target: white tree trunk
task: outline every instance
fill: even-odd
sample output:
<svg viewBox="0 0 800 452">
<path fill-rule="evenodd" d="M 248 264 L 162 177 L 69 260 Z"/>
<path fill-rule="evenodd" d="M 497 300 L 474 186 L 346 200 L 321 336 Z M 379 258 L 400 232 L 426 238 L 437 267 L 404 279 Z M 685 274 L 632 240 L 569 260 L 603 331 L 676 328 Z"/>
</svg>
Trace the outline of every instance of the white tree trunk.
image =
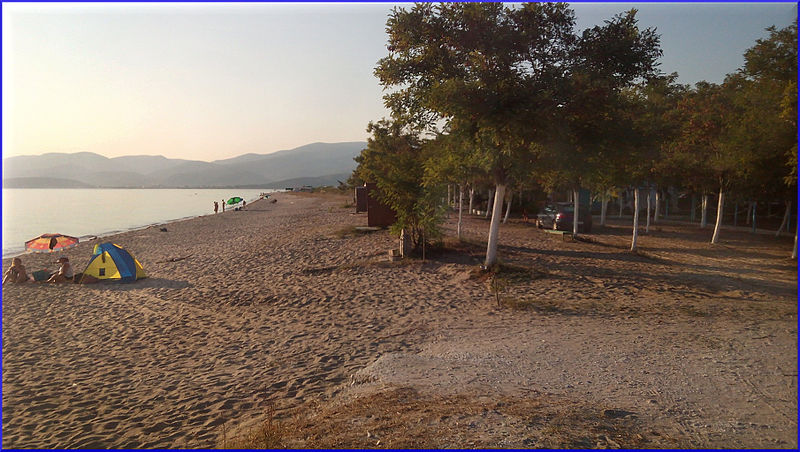
<svg viewBox="0 0 800 452">
<path fill-rule="evenodd" d="M 608 204 L 608 198 L 607 194 L 603 194 L 602 202 L 601 207 L 601 214 L 600 225 L 605 227 L 606 221 L 607 210 Z"/>
<path fill-rule="evenodd" d="M 468 214 L 472 214 L 473 212 L 474 191 L 474 186 L 470 185 L 469 194 L 469 201 Z"/>
<path fill-rule="evenodd" d="M 457 233 L 457 237 L 460 241 L 461 237 L 462 221 L 463 199 L 463 185 L 459 183 L 458 189 L 459 187 L 458 194 L 458 216 Z"/>
<path fill-rule="evenodd" d="M 651 207 L 652 189 L 648 189 L 646 203 L 647 207 L 646 214 L 647 212 L 646 221 L 645 233 L 649 233 L 650 220 L 651 216 Z"/>
<path fill-rule="evenodd" d="M 631 246 L 631 251 L 636 251 L 637 247 L 638 234 L 639 216 L 639 189 L 638 187 L 634 189 L 634 198 L 633 221 L 633 230 Z"/>
<path fill-rule="evenodd" d="M 667 201 L 667 205 L 669 205 L 670 209 L 673 213 L 673 215 L 679 212 L 678 202 L 679 198 L 674 187 L 670 187 L 668 190 L 668 194 L 669 196 Z M 665 212 L 665 218 L 668 216 Z"/>
<path fill-rule="evenodd" d="M 502 222 L 505 224 L 507 222 L 511 208 L 513 196 L 513 192 L 509 192 L 509 196 L 507 201 L 507 205 L 506 212 L 505 214 Z"/>
<path fill-rule="evenodd" d="M 485 265 L 488 268 L 495 264 L 497 259 L 498 232 L 499 232 L 500 217 L 502 216 L 502 202 L 504 198 L 506 186 L 501 184 L 498 184 L 495 191 L 495 196 L 493 206 L 489 232 Z"/>
<path fill-rule="evenodd" d="M 707 216 L 708 198 L 708 194 L 704 193 L 702 197 L 701 208 L 701 223 L 700 227 L 704 229 L 707 225 Z"/>
<path fill-rule="evenodd" d="M 578 225 L 580 220 L 579 217 L 579 194 L 577 189 L 573 189 L 572 193 L 574 210 L 573 215 L 573 235 L 575 238 L 578 234 Z"/>
<path fill-rule="evenodd" d="M 797 259 L 797 249 L 798 229 L 798 225 L 796 225 L 796 231 L 794 239 L 794 243 L 793 250 L 791 258 L 793 259 Z"/>
<path fill-rule="evenodd" d="M 453 204 L 451 200 L 452 200 L 452 189 L 451 184 L 448 183 L 447 185 L 448 191 L 447 196 L 447 200 L 448 208 L 452 208 Z"/>
<path fill-rule="evenodd" d="M 783 229 L 786 228 L 788 233 L 788 220 L 790 215 L 791 207 L 791 202 L 789 201 L 785 201 L 785 213 L 781 224 L 777 230 L 775 236 L 779 237 Z"/>
<path fill-rule="evenodd" d="M 745 225 L 750 225 L 751 223 L 751 217 L 752 211 L 754 204 L 752 201 L 748 203 L 748 207 L 746 215 L 746 220 Z"/>
<path fill-rule="evenodd" d="M 493 206 L 493 199 L 496 195 L 496 190 L 492 190 L 490 189 L 488 193 L 489 193 L 489 195 L 487 201 L 487 210 L 485 214 L 485 218 L 489 218 L 490 217 Z"/>
<path fill-rule="evenodd" d="M 719 234 L 721 227 L 723 214 L 724 200 L 724 193 L 721 185 L 719 194 L 717 212 L 717 216 L 715 224 L 714 233 L 713 232 L 711 243 L 714 244 L 718 243 Z"/>
<path fill-rule="evenodd" d="M 660 209 L 661 198 L 659 190 L 655 190 L 655 201 L 653 217 L 653 222 L 654 224 L 658 222 L 659 215 Z"/>
</svg>

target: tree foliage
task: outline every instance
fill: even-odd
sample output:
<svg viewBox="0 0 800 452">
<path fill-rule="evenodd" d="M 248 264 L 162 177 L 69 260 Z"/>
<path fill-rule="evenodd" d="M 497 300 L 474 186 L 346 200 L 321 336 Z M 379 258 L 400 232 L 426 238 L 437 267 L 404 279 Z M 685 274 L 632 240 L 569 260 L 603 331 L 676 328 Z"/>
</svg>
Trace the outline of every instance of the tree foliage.
<svg viewBox="0 0 800 452">
<path fill-rule="evenodd" d="M 428 158 L 426 154 L 428 143 L 421 140 L 416 135 L 395 121 L 383 120 L 374 123 L 370 123 L 367 130 L 371 135 L 367 143 L 367 148 L 355 159 L 359 164 L 355 172 L 361 180 L 375 182 L 380 192 L 380 200 L 393 209 L 397 215 L 397 220 L 393 227 L 396 232 L 405 229 L 415 249 L 421 248 L 425 240 L 436 238 L 440 233 L 438 226 L 442 212 L 438 199 L 440 195 L 436 187 L 425 184 L 425 163 Z"/>
<path fill-rule="evenodd" d="M 398 226 L 411 231 L 417 244 L 436 230 L 441 186 L 447 183 L 495 184 L 497 194 L 512 186 L 540 185 L 552 190 L 587 187 L 608 193 L 615 186 L 674 186 L 704 192 L 734 190 L 752 197 L 784 196 L 796 185 L 797 145 L 796 23 L 784 29 L 768 28 L 769 36 L 746 51 L 744 67 L 720 84 L 701 82 L 690 88 L 677 83 L 677 74 L 658 74 L 659 36 L 654 29 L 639 29 L 635 9 L 617 15 L 595 27 L 576 33 L 574 12 L 564 3 L 531 3 L 509 6 L 499 3 L 420 3 L 408 8 L 394 8 L 387 21 L 388 55 L 379 60 L 374 71 L 385 91 L 384 101 L 393 118 L 369 124 L 371 138 L 350 181 L 376 180 L 386 200 L 398 213 Z M 497 241 L 497 222 L 494 216 L 490 225 L 486 264 L 491 266 Z"/>
</svg>

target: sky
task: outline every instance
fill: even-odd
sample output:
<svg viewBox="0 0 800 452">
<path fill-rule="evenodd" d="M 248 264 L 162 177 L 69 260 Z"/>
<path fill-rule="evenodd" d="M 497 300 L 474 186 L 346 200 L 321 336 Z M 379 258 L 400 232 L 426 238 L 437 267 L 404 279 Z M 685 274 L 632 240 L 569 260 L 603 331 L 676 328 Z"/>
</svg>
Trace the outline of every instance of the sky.
<svg viewBox="0 0 800 452">
<path fill-rule="evenodd" d="M 109 157 L 128 155 L 161 155 L 171 158 L 211 161 L 251 153 L 264 154 L 317 142 L 365 141 L 367 123 L 389 116 L 382 99 L 383 92 L 373 71 L 378 60 L 387 55 L 385 21 L 392 8 L 410 3 L 289 3 L 285 4 L 223 3 L 112 3 L 106 4 L 2 3 L 3 157 L 60 152 L 92 152 Z M 616 14 L 636 7 L 641 28 L 654 27 L 660 35 L 663 52 L 660 68 L 665 73 L 679 72 L 679 83 L 719 82 L 743 65 L 743 52 L 767 35 L 766 26 L 788 27 L 797 17 L 796 3 L 571 3 L 577 17 L 576 31 L 599 25 Z"/>
</svg>

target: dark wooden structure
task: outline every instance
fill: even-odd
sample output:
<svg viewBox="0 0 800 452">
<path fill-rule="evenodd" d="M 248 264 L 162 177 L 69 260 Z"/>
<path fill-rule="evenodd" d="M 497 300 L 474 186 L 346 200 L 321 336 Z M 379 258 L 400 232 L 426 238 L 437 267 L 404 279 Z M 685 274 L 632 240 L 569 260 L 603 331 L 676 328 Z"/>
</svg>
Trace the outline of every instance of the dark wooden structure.
<svg viewBox="0 0 800 452">
<path fill-rule="evenodd" d="M 394 210 L 379 201 L 378 197 L 379 191 L 375 183 L 366 183 L 367 205 L 368 227 L 388 227 L 395 223 L 396 219 L 396 214 Z"/>
<path fill-rule="evenodd" d="M 367 188 L 363 186 L 361 187 L 355 187 L 355 199 L 356 213 L 367 212 L 368 208 L 367 195 Z"/>
</svg>

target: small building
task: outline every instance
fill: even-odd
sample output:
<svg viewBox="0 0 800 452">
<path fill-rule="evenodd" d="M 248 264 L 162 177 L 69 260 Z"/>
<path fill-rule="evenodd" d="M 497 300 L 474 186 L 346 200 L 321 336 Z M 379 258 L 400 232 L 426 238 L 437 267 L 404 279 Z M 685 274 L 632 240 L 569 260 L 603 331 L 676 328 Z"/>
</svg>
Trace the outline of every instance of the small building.
<svg viewBox="0 0 800 452">
<path fill-rule="evenodd" d="M 378 199 L 379 191 L 375 183 L 366 183 L 365 185 L 367 197 L 367 205 L 368 227 L 386 227 L 390 226 L 396 222 L 396 212 L 391 208 L 383 203 Z"/>
<path fill-rule="evenodd" d="M 367 188 L 364 186 L 360 187 L 355 187 L 354 195 L 355 199 L 356 213 L 367 212 L 368 208 L 367 195 Z"/>
</svg>

